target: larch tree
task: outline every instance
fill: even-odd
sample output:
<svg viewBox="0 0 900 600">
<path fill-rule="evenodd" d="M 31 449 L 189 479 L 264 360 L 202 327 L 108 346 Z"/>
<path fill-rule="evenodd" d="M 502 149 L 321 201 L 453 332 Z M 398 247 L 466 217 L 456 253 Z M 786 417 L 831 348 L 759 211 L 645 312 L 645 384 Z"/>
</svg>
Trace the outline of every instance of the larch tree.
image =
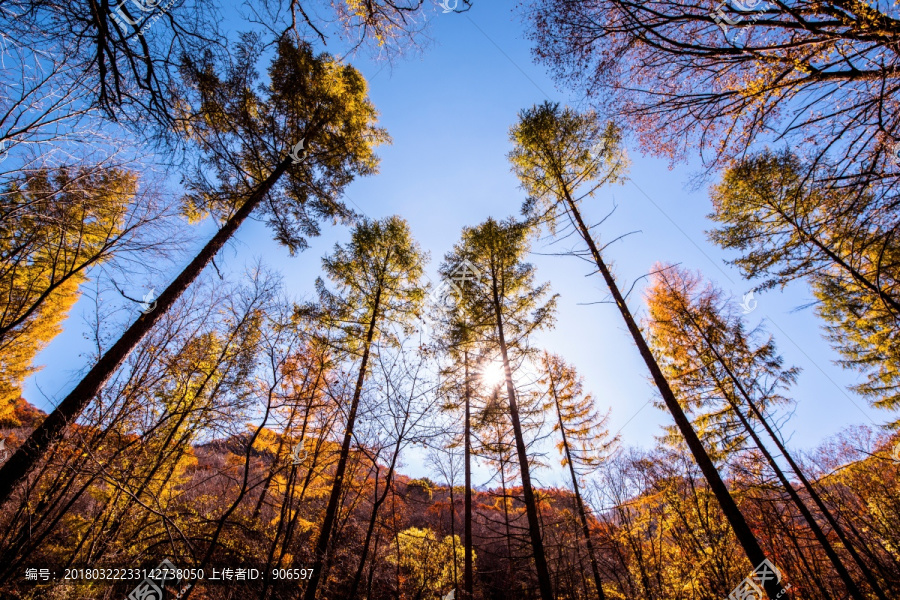
<svg viewBox="0 0 900 600">
<path fill-rule="evenodd" d="M 468 322 L 468 317 L 459 297 L 454 299 L 447 305 L 440 321 L 439 346 L 449 359 L 449 364 L 441 370 L 441 393 L 446 394 L 448 400 L 443 410 L 457 411 L 461 410 L 463 414 L 462 442 L 463 448 L 464 493 L 463 539 L 464 549 L 463 599 L 470 600 L 474 599 L 474 557 L 472 525 L 473 512 L 472 501 L 473 421 L 474 402 L 478 391 L 477 372 L 485 359 L 475 342 L 473 328 Z"/>
<path fill-rule="evenodd" d="M 139 191 L 137 174 L 123 169 L 82 167 L 78 169 L 41 170 L 11 181 L 0 195 L 0 419 L 10 417 L 10 405 L 19 397 L 23 379 L 38 369 L 32 364 L 37 353 L 59 332 L 69 310 L 79 297 L 79 288 L 92 270 L 119 255 L 140 252 L 146 257 L 153 249 L 152 237 L 147 234 L 162 223 L 158 201 L 150 195 Z"/>
<path fill-rule="evenodd" d="M 866 374 L 866 380 L 854 388 L 880 408 L 895 410 L 900 407 L 900 249 L 896 233 L 900 223 L 900 215 L 893 203 L 881 201 L 871 193 L 853 194 L 816 185 L 814 181 L 825 176 L 810 179 L 805 175 L 812 167 L 794 153 L 762 151 L 733 164 L 710 193 L 715 211 L 709 216 L 719 225 L 709 233 L 711 240 L 723 248 L 741 253 L 732 262 L 760 289 L 780 288 L 797 279 L 807 280 L 819 301 L 816 311 L 825 319 L 829 337 L 844 357 L 843 365 Z"/>
<path fill-rule="evenodd" d="M 675 390 L 693 413 L 708 446 L 723 447 L 721 454 L 725 457 L 747 446 L 749 439 L 755 444 L 815 536 L 851 597 L 860 600 L 866 597 L 852 577 L 824 531 L 755 430 L 754 422 L 763 427 L 836 534 L 879 599 L 887 600 L 883 589 L 782 441 L 772 414 L 774 408 L 789 401 L 781 394 L 796 381 L 799 369 L 785 367 L 771 337 L 760 343 L 755 342 L 758 332 L 746 332 L 741 318 L 729 307 L 720 290 L 709 284 L 704 285 L 700 276 L 672 266 L 659 266 L 648 293 L 649 323 L 651 342 Z"/>
<path fill-rule="evenodd" d="M 541 598 L 545 600 L 552 600 L 554 596 L 542 539 L 537 503 L 531 481 L 528 452 L 523 430 L 512 366 L 517 358 L 529 352 L 528 338 L 532 333 L 551 325 L 554 317 L 555 296 L 546 299 L 550 285 L 535 283 L 535 267 L 523 261 L 530 249 L 529 239 L 533 232 L 529 224 L 510 220 L 502 223 L 489 219 L 480 225 L 462 230 L 462 239 L 447 256 L 441 270 L 447 277 L 461 277 L 461 304 L 474 328 L 479 344 L 498 349 L 503 368 L 509 410 L 521 475 L 529 531 Z"/>
<path fill-rule="evenodd" d="M 349 403 L 340 452 L 325 512 L 314 550 L 313 572 L 304 591 L 304 600 L 314 600 L 321 581 L 321 573 L 327 558 L 330 540 L 337 516 L 362 393 L 368 376 L 370 358 L 377 342 L 389 343 L 390 337 L 383 334 L 388 324 L 410 326 L 424 299 L 424 290 L 420 283 L 426 257 L 412 237 L 407 222 L 395 216 L 378 221 L 364 219 L 354 228 L 351 241 L 344 246 L 337 245 L 333 253 L 323 259 L 323 270 L 336 287 L 336 292 L 329 291 L 321 279 L 317 281 L 322 317 L 329 327 L 337 331 L 338 338 L 335 342 L 346 357 L 359 360 L 358 373 Z"/>
<path fill-rule="evenodd" d="M 593 396 L 583 393 L 583 382 L 573 367 L 567 364 L 561 357 L 546 352 L 541 356 L 542 378 L 539 385 L 546 390 L 546 407 L 557 415 L 553 430 L 561 436 L 557 446 L 562 456 L 561 465 L 568 468 L 580 523 L 598 599 L 602 600 L 606 597 L 600 572 L 599 564 L 590 530 L 587 513 L 581 490 L 580 479 L 597 468 L 619 439 L 608 439 L 607 415 L 600 416 L 596 411 Z"/>
<path fill-rule="evenodd" d="M 0 504 L 8 497 L 19 481 L 76 418 L 133 349 L 183 293 L 251 214 L 266 218 L 277 239 L 293 252 L 305 248 L 306 237 L 318 235 L 320 219 L 348 219 L 352 213 L 338 200 L 343 190 L 357 175 L 374 174 L 377 163 L 372 147 L 386 140 L 386 134 L 374 125 L 376 113 L 367 96 L 367 84 L 358 71 L 326 55 L 315 56 L 309 47 L 281 40 L 269 69 L 269 83 L 257 92 L 252 91 L 258 76 L 253 67 L 262 49 L 252 36 L 239 46 L 235 61 L 224 77 L 216 73 L 211 57 L 205 55 L 183 69 L 195 92 L 194 112 L 187 108 L 180 126 L 201 148 L 203 169 L 216 175 L 214 183 L 201 171 L 191 178 L 185 212 L 195 218 L 209 214 L 221 220 L 221 227 L 156 300 L 156 309 L 140 316 L 104 354 L 0 469 Z M 299 156 L 301 140 L 307 156 Z"/>
<path fill-rule="evenodd" d="M 594 113 L 579 113 L 549 102 L 521 112 L 518 124 L 512 128 L 510 136 L 515 146 L 509 157 L 515 172 L 529 197 L 522 211 L 532 219 L 549 227 L 551 233 L 556 233 L 558 223 L 562 221 L 571 227 L 587 246 L 590 258 L 597 267 L 664 402 L 750 561 L 754 568 L 763 563 L 766 556 L 702 442 L 696 433 L 655 358 L 619 287 L 615 277 L 603 257 L 600 245 L 582 215 L 584 200 L 593 197 L 602 185 L 621 181 L 627 163 L 617 129 L 611 124 L 600 126 Z M 771 577 L 765 584 L 766 593 L 772 598 L 787 599 L 787 591 Z"/>
<path fill-rule="evenodd" d="M 503 552 L 485 548 L 485 555 L 489 553 L 504 557 L 506 564 L 505 579 L 500 579 L 500 587 L 524 594 L 531 593 L 534 589 L 515 576 L 516 569 L 515 561 L 517 557 L 514 547 L 520 546 L 515 531 L 522 528 L 513 523 L 519 512 L 515 505 L 511 491 L 518 479 L 516 474 L 521 472 L 515 463 L 516 447 L 508 409 L 502 405 L 500 397 L 500 385 L 484 394 L 483 404 L 473 415 L 472 429 L 473 441 L 473 454 L 486 463 L 493 474 L 488 484 L 495 486 L 499 483 L 499 489 L 488 493 L 493 499 L 490 512 L 483 514 L 482 519 L 491 521 L 486 528 L 489 532 L 496 532 L 499 528 L 491 517 L 499 512 L 502 517 L 502 531 L 499 537 L 501 541 L 494 543 L 503 548 Z M 483 575 L 486 569 L 481 569 Z"/>
</svg>

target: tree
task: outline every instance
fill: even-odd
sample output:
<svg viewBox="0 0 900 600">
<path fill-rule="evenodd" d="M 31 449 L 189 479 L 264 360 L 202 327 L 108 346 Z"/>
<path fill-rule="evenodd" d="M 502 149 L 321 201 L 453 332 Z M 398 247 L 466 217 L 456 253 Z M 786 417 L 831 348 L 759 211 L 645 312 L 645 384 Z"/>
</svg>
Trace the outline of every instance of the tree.
<svg viewBox="0 0 900 600">
<path fill-rule="evenodd" d="M 376 163 L 372 147 L 385 139 L 384 132 L 374 127 L 375 110 L 367 99 L 365 82 L 355 69 L 341 65 L 325 54 L 315 58 L 309 48 L 281 41 L 269 71 L 271 81 L 261 97 L 250 91 L 256 75 L 252 68 L 258 51 L 250 40 L 239 49 L 238 62 L 223 81 L 215 74 L 209 61 L 186 75 L 196 86 L 200 100 L 198 110 L 186 124 L 205 151 L 208 165 L 217 172 L 218 185 L 195 179 L 189 206 L 190 211 L 206 210 L 225 219 L 221 228 L 157 299 L 156 309 L 137 318 L 0 469 L 0 504 L 8 498 L 12 490 L 97 393 L 130 352 L 198 276 L 250 215 L 262 207 L 279 239 L 293 250 L 304 247 L 305 237 L 318 234 L 318 219 L 346 217 L 349 211 L 336 199 L 354 176 L 373 173 Z M 313 158 L 299 164 L 285 150 L 304 138 Z M 287 184 L 281 184 L 281 178 L 287 173 Z"/>
<path fill-rule="evenodd" d="M 759 280 L 757 290 L 783 286 L 796 279 L 807 279 L 820 302 L 817 311 L 826 320 L 829 336 L 845 358 L 843 365 L 867 373 L 867 381 L 854 387 L 858 392 L 872 399 L 877 407 L 892 409 L 900 406 L 900 301 L 900 247 L 897 243 L 898 213 L 869 193 L 860 195 L 823 188 L 804 176 L 812 167 L 789 151 L 778 153 L 764 151 L 745 158 L 726 171 L 720 184 L 713 187 L 711 195 L 715 211 L 710 217 L 720 225 L 710 232 L 710 239 L 723 248 L 740 252 L 740 256 L 731 262 L 740 268 L 747 280 Z"/>
<path fill-rule="evenodd" d="M 230 2 L 221 7 L 209 0 L 173 1 L 163 0 L 90 0 L 84 3 L 37 0 L 3 0 L 4 10 L 0 15 L 0 28 L 15 42 L 38 56 L 35 72 L 50 72 L 37 80 L 51 80 L 55 84 L 45 96 L 49 99 L 32 111 L 35 125 L 73 122 L 94 108 L 101 110 L 109 120 L 130 124 L 132 133 L 146 135 L 148 122 L 156 134 L 167 135 L 181 116 L 181 107 L 176 89 L 180 86 L 179 72 L 185 59 L 214 51 L 221 58 L 229 55 L 229 42 L 219 26 L 224 15 L 239 9 L 240 2 Z M 276 40 L 319 40 L 323 46 L 336 37 L 352 44 L 347 53 L 363 45 L 396 55 L 415 41 L 420 30 L 418 15 L 423 7 L 423 0 L 343 0 L 334 3 L 318 1 L 257 0 L 246 5 L 253 19 Z M 20 108 L 36 102 L 31 93 L 10 112 L 12 117 L 21 117 Z M 24 119 L 10 119 L 12 133 L 18 134 Z M 333 23 L 343 25 L 327 38 L 325 32 L 334 32 Z M 51 62 L 48 56 L 66 58 Z"/>
<path fill-rule="evenodd" d="M 522 211 L 533 219 L 548 226 L 555 234 L 557 222 L 565 218 L 585 243 L 593 260 L 605 282 L 637 348 L 681 434 L 704 475 L 751 563 L 755 567 L 766 560 L 764 552 L 683 410 L 650 349 L 612 273 L 604 260 L 592 233 L 581 214 L 581 205 L 585 198 L 592 196 L 602 184 L 620 181 L 625 164 L 617 130 L 611 125 L 598 128 L 594 114 L 579 114 L 569 109 L 562 109 L 556 104 L 546 103 L 521 112 L 519 123 L 511 129 L 511 137 L 516 147 L 509 155 L 515 171 L 529 197 Z M 770 598 L 788 598 L 782 585 L 771 579 L 766 582 L 766 591 Z"/>
<path fill-rule="evenodd" d="M 562 455 L 561 465 L 569 469 L 578 514 L 586 546 L 597 595 L 600 600 L 605 598 L 597 559 L 579 483 L 579 477 L 595 469 L 619 438 L 606 441 L 609 429 L 605 426 L 609 415 L 597 416 L 592 396 L 583 394 L 583 383 L 573 367 L 565 363 L 561 357 L 546 352 L 541 357 L 542 375 L 541 385 L 547 389 L 547 405 L 556 413 L 557 421 L 553 429 L 561 436 L 557 447 Z"/>
<path fill-rule="evenodd" d="M 360 450 L 371 462 L 375 473 L 372 507 L 362 547 L 358 553 L 360 558 L 347 597 L 355 598 L 364 572 L 381 508 L 394 490 L 395 475 L 402 451 L 412 443 L 416 443 L 425 432 L 427 420 L 433 412 L 437 398 L 425 373 L 430 359 L 427 355 L 419 355 L 411 350 L 396 333 L 385 337 L 387 342 L 375 350 L 376 365 L 372 376 L 377 382 L 377 390 L 372 394 L 381 397 L 382 402 L 373 402 L 366 414 L 368 437 L 357 436 L 365 440 L 359 444 Z M 379 463 L 384 452 L 388 463 L 384 479 L 380 479 L 383 468 Z"/>
<path fill-rule="evenodd" d="M 458 450 L 459 444 L 452 437 L 449 442 L 442 447 L 430 446 L 428 457 L 429 465 L 440 475 L 448 490 L 449 500 L 447 504 L 449 509 L 450 523 L 449 533 L 454 541 L 452 552 L 456 555 L 457 525 L 456 492 L 458 488 L 456 484 L 460 469 L 465 457 Z M 452 572 L 452 594 L 455 599 L 460 591 L 459 583 L 460 575 L 454 564 Z M 463 543 L 464 566 L 465 571 L 465 555 L 470 546 Z M 463 585 L 463 593 L 468 595 L 464 580 Z M 444 507 L 442 502 L 437 506 Z M 462 576 L 465 580 L 465 572 Z"/>
<path fill-rule="evenodd" d="M 64 76 L 84 91 L 76 97 L 78 103 L 62 103 L 56 116 L 64 125 L 88 108 L 100 109 L 110 121 L 131 122 L 136 133 L 146 134 L 147 124 L 154 125 L 155 132 L 162 133 L 173 122 L 175 96 L 171 92 L 178 84 L 178 70 L 182 57 L 213 50 L 225 55 L 227 47 L 217 26 L 220 15 L 215 5 L 207 0 L 193 0 L 189 2 L 128 2 L 96 0 L 80 3 L 34 0 L 7 0 L 2 18 L 3 29 L 23 46 L 38 54 L 66 56 Z"/>
<path fill-rule="evenodd" d="M 657 269 L 648 296 L 650 312 L 651 344 L 656 350 L 675 389 L 702 422 L 701 430 L 727 447 L 721 452 L 725 457 L 745 446 L 749 435 L 810 528 L 852 597 L 860 600 L 864 597 L 814 517 L 753 428 L 751 420 L 760 423 L 768 433 L 857 563 L 877 596 L 885 600 L 884 593 L 866 565 L 862 562 L 831 514 L 781 441 L 766 415 L 775 406 L 788 401 L 779 392 L 793 384 L 799 371 L 795 368 L 785 368 L 772 339 L 758 345 L 745 333 L 742 320 L 727 309 L 720 291 L 710 286 L 703 287 L 700 277 L 670 266 Z"/>
<path fill-rule="evenodd" d="M 75 562 L 98 563 L 139 546 L 143 536 L 174 534 L 173 543 L 191 544 L 179 529 L 176 517 L 168 512 L 185 490 L 181 488 L 195 455 L 192 444 L 225 422 L 223 414 L 239 418 L 246 406 L 240 394 L 257 355 L 260 306 L 272 289 L 256 280 L 252 289 L 229 289 L 220 282 L 214 294 L 200 286 L 193 288 L 141 344 L 72 431 L 65 444 L 55 444 L 20 494 L 23 512 L 10 522 L 2 553 L 4 569 L 16 569 L 34 551 L 39 557 L 45 547 L 55 539 L 61 526 L 83 523 L 70 532 L 73 542 L 61 549 L 60 564 Z M 86 502 L 98 507 L 94 517 L 81 522 L 75 505 Z"/>
<path fill-rule="evenodd" d="M 467 277 L 471 278 L 470 268 L 480 273 L 483 280 L 467 281 L 462 289 L 462 303 L 482 345 L 499 349 L 504 372 L 510 418 L 513 429 L 523 488 L 523 494 L 541 597 L 545 600 L 552 600 L 553 592 L 541 536 L 540 522 L 529 470 L 529 461 L 512 371 L 513 353 L 524 356 L 528 351 L 528 335 L 552 324 L 555 296 L 545 302 L 544 298 L 549 290 L 548 284 L 534 285 L 534 266 L 523 262 L 529 248 L 529 237 L 532 231 L 529 225 L 511 220 L 499 223 L 491 218 L 477 227 L 463 229 L 462 239 L 446 257 L 441 269 L 445 276 L 452 277 L 462 265 L 467 271 Z"/>
<path fill-rule="evenodd" d="M 470 600 L 474 599 L 474 557 L 472 525 L 473 513 L 472 505 L 473 415 L 473 402 L 477 391 L 475 377 L 480 364 L 484 363 L 485 357 L 478 354 L 478 349 L 474 342 L 475 333 L 468 322 L 468 317 L 458 295 L 453 294 L 452 302 L 447 306 L 442 320 L 439 341 L 440 348 L 446 353 L 451 363 L 441 371 L 443 391 L 449 398 L 444 410 L 459 410 L 461 405 L 463 416 L 463 429 L 462 433 L 464 482 L 464 568 L 463 583 L 464 599 Z M 448 285 L 447 294 L 460 287 Z"/>
<path fill-rule="evenodd" d="M 97 126 L 98 109 L 90 103 L 93 92 L 88 82 L 90 75 L 72 68 L 76 59 L 58 45 L 59 31 L 41 27 L 25 32 L 18 30 L 10 12 L 4 11 L 0 16 L 0 26 L 5 34 L 0 44 L 0 84 L 6 92 L 0 98 L 0 159 L 3 163 L 0 178 L 4 184 L 13 179 L 46 168 L 56 167 L 71 160 L 72 144 L 81 149 L 98 147 L 109 141 L 108 133 Z"/>
<path fill-rule="evenodd" d="M 397 533 L 396 552 L 390 559 L 404 571 L 405 575 L 401 587 L 412 600 L 420 600 L 442 594 L 444 590 L 452 587 L 454 570 L 460 566 L 460 540 L 455 536 L 448 536 L 439 541 L 433 530 L 427 528 L 423 529 L 412 527 Z"/>
<path fill-rule="evenodd" d="M 291 545 L 291 536 L 301 512 L 299 505 L 311 484 L 317 466 L 325 462 L 323 448 L 326 439 L 331 431 L 337 407 L 326 397 L 328 388 L 334 384 L 336 367 L 331 350 L 318 334 L 316 319 L 299 318 L 295 315 L 296 326 L 302 330 L 305 339 L 303 347 L 287 360 L 283 368 L 286 378 L 283 392 L 283 409 L 286 413 L 283 428 L 285 435 L 279 436 L 272 464 L 253 514 L 254 521 L 262 516 L 267 494 L 272 485 L 273 506 L 280 494 L 280 501 L 275 528 L 266 557 L 266 570 L 280 568 L 287 548 Z M 266 579 L 261 594 L 264 598 L 272 582 Z M 289 469 L 286 480 L 282 476 L 284 468 Z M 276 560 L 275 555 L 280 545 L 282 551 Z"/>
<path fill-rule="evenodd" d="M 127 170 L 83 167 L 79 169 L 40 170 L 10 182 L 0 197 L 0 340 L 0 418 L 8 414 L 8 407 L 20 396 L 22 380 L 38 369 L 32 366 L 34 357 L 59 331 L 68 311 L 78 298 L 80 287 L 92 269 L 119 255 L 154 252 L 154 244 L 148 233 L 157 230 L 161 212 L 152 194 L 139 193 L 136 173 Z"/>
<path fill-rule="evenodd" d="M 893 188 L 900 171 L 892 162 L 900 136 L 900 117 L 890 107 L 897 102 L 898 86 L 897 69 L 900 58 L 893 42 L 900 30 L 896 8 L 888 4 L 824 4 L 815 0 L 717 3 L 700 0 L 664 0 L 651 4 L 630 0 L 552 0 L 531 5 L 530 16 L 535 56 L 554 71 L 557 80 L 578 88 L 607 115 L 627 120 L 638 135 L 644 150 L 676 160 L 684 159 L 696 150 L 709 168 L 720 167 L 770 139 L 783 140 L 790 145 L 802 144 L 811 153 L 813 164 L 835 163 L 835 178 L 816 179 L 820 187 L 845 187 L 859 192 L 874 184 L 878 196 L 897 202 Z"/>
<path fill-rule="evenodd" d="M 329 292 L 321 279 L 317 281 L 323 319 L 339 332 L 342 353 L 360 358 L 359 370 L 348 409 L 342 444 L 327 506 L 315 547 L 313 573 L 304 592 L 305 600 L 315 600 L 339 505 L 362 392 L 367 377 L 370 357 L 374 344 L 383 338 L 385 323 L 407 324 L 411 322 L 424 298 L 424 292 L 419 283 L 425 257 L 412 237 L 406 222 L 395 216 L 379 221 L 362 220 L 354 229 L 351 242 L 344 246 L 336 246 L 333 255 L 323 258 L 323 270 L 337 287 L 337 293 Z"/>
<path fill-rule="evenodd" d="M 501 547 L 503 552 L 485 547 L 484 556 L 496 555 L 502 556 L 505 563 L 505 578 L 500 578 L 493 587 L 521 594 L 531 593 L 530 586 L 525 585 L 521 578 L 516 579 L 515 574 L 531 561 L 526 560 L 520 569 L 516 561 L 518 557 L 514 547 L 531 545 L 530 538 L 527 543 L 520 543 L 516 531 L 524 529 L 530 531 L 526 514 L 526 527 L 514 522 L 522 514 L 514 502 L 515 484 L 521 469 L 517 469 L 515 464 L 516 448 L 509 410 L 503 406 L 500 397 L 501 384 L 483 392 L 483 405 L 475 412 L 471 430 L 473 437 L 473 454 L 485 460 L 493 474 L 488 484 L 496 486 L 499 481 L 499 489 L 489 490 L 488 494 L 493 500 L 490 512 L 483 517 L 491 523 L 486 528 L 492 532 L 497 530 L 493 516 L 498 512 L 502 514 L 502 532 L 500 536 L 492 536 L 495 544 Z M 480 569 L 483 574 L 488 569 Z"/>
</svg>

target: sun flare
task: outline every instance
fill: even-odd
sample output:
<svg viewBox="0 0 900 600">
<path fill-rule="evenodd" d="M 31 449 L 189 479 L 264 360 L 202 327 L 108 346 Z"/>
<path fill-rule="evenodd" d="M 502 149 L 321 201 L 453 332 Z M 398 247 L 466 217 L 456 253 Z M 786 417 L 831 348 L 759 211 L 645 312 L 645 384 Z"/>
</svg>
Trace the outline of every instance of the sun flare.
<svg viewBox="0 0 900 600">
<path fill-rule="evenodd" d="M 481 380 L 484 385 L 489 388 L 493 388 L 502 384 L 505 380 L 505 371 L 501 362 L 492 362 L 483 369 L 481 373 Z"/>
</svg>

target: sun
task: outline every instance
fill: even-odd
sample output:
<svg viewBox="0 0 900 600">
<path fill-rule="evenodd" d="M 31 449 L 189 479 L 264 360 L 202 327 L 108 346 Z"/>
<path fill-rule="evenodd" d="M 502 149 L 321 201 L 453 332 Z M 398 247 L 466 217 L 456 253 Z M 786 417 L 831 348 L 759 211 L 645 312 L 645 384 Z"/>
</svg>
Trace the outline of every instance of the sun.
<svg viewBox="0 0 900 600">
<path fill-rule="evenodd" d="M 505 382 L 505 373 L 502 362 L 496 361 L 488 364 L 481 372 L 481 380 L 484 385 L 489 388 L 493 388 L 500 385 Z"/>
</svg>

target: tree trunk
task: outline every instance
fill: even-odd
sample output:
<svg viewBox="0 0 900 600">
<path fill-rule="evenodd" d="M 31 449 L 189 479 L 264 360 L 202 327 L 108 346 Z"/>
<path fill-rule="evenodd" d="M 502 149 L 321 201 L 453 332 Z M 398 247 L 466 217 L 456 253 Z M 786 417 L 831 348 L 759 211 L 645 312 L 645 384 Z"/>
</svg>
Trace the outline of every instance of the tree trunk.
<svg viewBox="0 0 900 600">
<path fill-rule="evenodd" d="M 15 487 L 44 455 L 50 446 L 61 438 L 67 425 L 73 422 L 116 370 L 150 330 L 174 304 L 259 204 L 293 161 L 287 156 L 249 197 L 240 208 L 223 226 L 156 300 L 156 309 L 146 314 L 142 314 L 103 355 L 78 384 L 4 464 L 0 468 L 0 506 L 7 500 Z"/>
<path fill-rule="evenodd" d="M 376 525 L 378 513 L 382 505 L 385 501 L 392 487 L 393 479 L 403 437 L 399 437 L 395 445 L 390 465 L 386 474 L 384 492 L 379 496 L 378 491 L 378 477 L 379 469 L 377 465 L 377 455 L 375 458 L 376 465 L 375 494 L 371 517 L 369 521 L 363 547 L 360 553 L 360 562 L 352 583 L 348 598 L 353 599 L 357 591 L 363 576 L 372 537 Z M 406 419 L 404 422 L 404 430 L 406 423 Z"/>
<path fill-rule="evenodd" d="M 577 477 L 572 460 L 565 429 L 561 409 L 552 374 L 548 371 L 550 382 L 550 389 L 553 396 L 559 422 L 564 451 L 569 468 L 578 512 L 583 534 L 585 539 L 593 576 L 597 592 L 598 600 L 606 600 L 599 571 L 599 567 L 595 556 L 584 504 L 580 492 Z"/>
<path fill-rule="evenodd" d="M 647 344 L 611 273 L 607 267 L 574 201 L 564 187 L 568 211 L 581 236 L 587 244 L 596 264 L 610 291 L 632 337 L 665 403 L 726 518 L 754 569 L 766 560 L 766 556 L 711 459 L 677 400 Z M 769 577 L 764 584 L 766 593 L 773 600 L 788 600 L 789 596 L 782 584 Z"/>
<path fill-rule="evenodd" d="M 506 564 L 507 568 L 506 581 L 507 585 L 512 586 L 513 578 L 513 570 L 512 568 L 514 555 L 512 548 L 512 537 L 509 510 L 509 496 L 505 476 L 505 470 L 506 462 L 503 452 L 503 440 L 502 435 L 498 428 L 498 447 L 500 454 L 500 462 L 501 488 L 503 500 L 504 514 L 505 536 L 507 555 L 507 559 Z"/>
<path fill-rule="evenodd" d="M 449 486 L 450 508 L 451 534 L 452 550 L 453 592 L 455 597 L 458 590 L 458 578 L 456 545 L 455 526 L 455 506 L 453 488 L 453 482 L 451 481 Z"/>
<path fill-rule="evenodd" d="M 725 391 L 717 377 L 713 376 L 730 406 L 768 462 L 779 480 L 813 532 L 850 594 L 856 600 L 866 600 L 849 574 L 824 533 L 811 513 L 764 444 L 740 409 L 733 400 L 730 394 Z"/>
<path fill-rule="evenodd" d="M 797 220 L 784 211 L 781 206 L 775 205 L 775 209 L 784 220 L 792 226 L 799 235 L 807 240 L 821 251 L 840 268 L 847 272 L 856 282 L 878 296 L 882 303 L 890 307 L 894 314 L 895 320 L 900 314 L 900 303 L 886 292 L 880 284 L 880 280 L 872 281 L 842 258 L 816 236 L 805 230 Z"/>
<path fill-rule="evenodd" d="M 465 383 L 465 412 L 464 435 L 464 483 L 465 487 L 464 508 L 464 534 L 465 538 L 464 555 L 464 600 L 472 600 L 474 596 L 473 565 L 472 518 L 471 456 L 471 423 L 470 404 L 471 396 L 468 365 L 468 353 L 467 349 L 464 353 Z"/>
<path fill-rule="evenodd" d="M 511 417 L 522 480 L 524 499 L 540 592 L 541 600 L 554 600 L 551 580 L 543 545 L 536 503 L 531 483 L 527 452 L 522 431 L 506 343 L 503 332 L 503 325 L 498 292 L 496 288 L 496 279 L 493 283 L 493 300 L 497 323 L 499 343 L 503 362 Z"/>
<path fill-rule="evenodd" d="M 804 487 L 860 569 L 876 596 L 881 600 L 888 600 L 874 575 L 856 551 L 835 519 L 793 458 L 754 402 L 740 380 L 735 375 L 706 334 L 694 323 L 703 338 L 719 363 L 725 370 L 728 376 L 776 445 L 780 453 L 784 456 Z M 851 594 L 855 598 L 861 598 L 862 594 L 849 575 L 825 537 L 822 541 L 825 550 Z M 820 531 L 816 533 L 816 527 L 811 524 L 818 539 Z"/>
</svg>

